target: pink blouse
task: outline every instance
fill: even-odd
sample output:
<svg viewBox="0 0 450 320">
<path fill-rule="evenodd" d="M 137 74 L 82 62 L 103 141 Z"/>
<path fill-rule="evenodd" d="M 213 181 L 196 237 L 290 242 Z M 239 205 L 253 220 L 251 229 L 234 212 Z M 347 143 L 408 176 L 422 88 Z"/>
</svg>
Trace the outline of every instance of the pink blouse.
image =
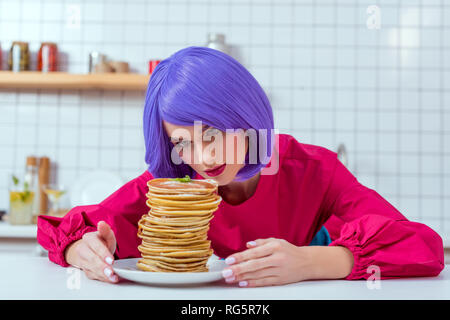
<svg viewBox="0 0 450 320">
<path fill-rule="evenodd" d="M 344 246 L 354 254 L 354 267 L 346 279 L 366 279 L 373 274 L 368 271 L 368 266 L 375 265 L 380 268 L 381 279 L 417 276 L 436 276 L 444 269 L 443 243 L 440 236 L 426 225 L 408 220 L 375 191 L 364 186 L 340 163 L 335 153 L 321 147 L 300 143 L 290 135 L 280 133 L 277 148 L 279 155 L 279 171 L 273 175 L 261 175 L 255 193 L 246 201 L 238 205 L 232 205 L 222 201 L 211 222 L 208 236 L 215 254 L 222 258 L 239 251 L 245 250 L 247 241 L 269 237 L 282 238 L 297 246 L 307 246 L 324 224 L 332 239 L 331 246 Z M 115 255 L 117 259 L 140 257 L 137 247 L 141 242 L 137 235 L 137 221 L 149 211 L 146 205 L 147 181 L 154 177 L 147 171 L 127 183 L 100 203 L 92 205 L 75 207 L 63 217 L 39 216 L 38 221 L 38 242 L 48 251 L 50 260 L 63 266 L 69 266 L 64 258 L 64 250 L 71 243 L 81 238 L 85 232 L 96 231 L 96 224 L 102 220 L 106 221 L 115 233 L 117 244 Z M 196 179 L 203 178 L 197 174 Z"/>
</svg>

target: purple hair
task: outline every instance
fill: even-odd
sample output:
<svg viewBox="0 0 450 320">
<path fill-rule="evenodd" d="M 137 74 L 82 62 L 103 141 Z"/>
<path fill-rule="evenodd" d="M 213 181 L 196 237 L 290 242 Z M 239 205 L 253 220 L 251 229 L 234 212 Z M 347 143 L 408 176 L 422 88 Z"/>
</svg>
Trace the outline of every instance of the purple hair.
<svg viewBox="0 0 450 320">
<path fill-rule="evenodd" d="M 176 125 L 193 126 L 195 121 L 201 121 L 205 124 L 225 132 L 228 129 L 267 129 L 267 141 L 260 141 L 259 134 L 257 139 L 258 151 L 257 163 L 249 163 L 249 155 L 247 151 L 244 167 L 238 172 L 235 181 L 247 180 L 267 165 L 260 160 L 259 147 L 264 146 L 267 157 L 271 157 L 273 142 L 272 132 L 274 127 L 273 114 L 270 103 L 265 93 L 257 81 L 240 63 L 230 56 L 217 50 L 204 47 L 191 46 L 178 51 L 158 64 L 152 74 L 147 89 L 143 119 L 144 136 L 146 149 L 145 160 L 148 165 L 148 170 L 155 178 L 166 177 L 183 177 L 188 174 L 192 179 L 196 173 L 187 163 L 175 164 L 171 161 L 171 154 L 173 146 L 163 126 L 163 120 Z"/>
</svg>

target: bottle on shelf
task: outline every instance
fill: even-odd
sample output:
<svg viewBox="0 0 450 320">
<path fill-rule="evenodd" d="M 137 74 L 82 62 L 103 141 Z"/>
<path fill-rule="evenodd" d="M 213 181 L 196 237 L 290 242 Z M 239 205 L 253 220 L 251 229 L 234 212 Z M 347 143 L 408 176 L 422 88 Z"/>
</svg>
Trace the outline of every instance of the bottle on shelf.
<svg viewBox="0 0 450 320">
<path fill-rule="evenodd" d="M 50 159 L 47 157 L 41 157 L 39 163 L 39 168 L 38 172 L 39 178 L 39 200 L 40 198 L 39 214 L 44 214 L 48 212 L 48 199 L 46 194 L 44 190 L 43 189 L 43 185 L 47 185 L 49 183 L 50 171 Z"/>
<path fill-rule="evenodd" d="M 220 33 L 209 33 L 208 36 L 206 46 L 207 47 L 220 51 L 221 51 L 227 54 L 230 54 L 230 48 L 225 42 L 225 35 Z"/>
<path fill-rule="evenodd" d="M 40 190 L 39 184 L 38 169 L 38 158 L 34 156 L 28 156 L 26 160 L 26 166 L 25 170 L 24 181 L 28 186 L 29 190 L 34 194 L 33 200 L 32 211 L 32 220 L 34 223 L 35 217 L 39 214 L 40 202 L 39 196 Z"/>
</svg>

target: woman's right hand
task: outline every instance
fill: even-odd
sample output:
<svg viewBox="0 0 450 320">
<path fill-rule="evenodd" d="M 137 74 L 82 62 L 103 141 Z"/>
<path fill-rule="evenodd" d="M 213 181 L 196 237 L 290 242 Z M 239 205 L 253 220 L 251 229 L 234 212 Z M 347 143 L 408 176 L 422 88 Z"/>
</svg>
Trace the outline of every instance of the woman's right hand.
<svg viewBox="0 0 450 320">
<path fill-rule="evenodd" d="M 113 253 L 114 254 L 116 246 L 116 239 L 114 233 L 108 224 L 104 221 L 100 221 L 97 226 L 97 231 L 84 234 L 82 238 L 68 246 L 65 252 L 65 258 L 68 264 L 83 270 L 89 279 L 95 279 L 107 282 L 114 283 L 118 283 L 118 276 L 114 274 L 112 266 L 114 259 Z"/>
</svg>

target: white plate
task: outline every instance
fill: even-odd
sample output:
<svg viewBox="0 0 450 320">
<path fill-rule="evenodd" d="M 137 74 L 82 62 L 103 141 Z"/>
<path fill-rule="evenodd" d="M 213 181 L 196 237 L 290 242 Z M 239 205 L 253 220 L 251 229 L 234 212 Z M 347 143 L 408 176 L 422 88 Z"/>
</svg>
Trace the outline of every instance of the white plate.
<svg viewBox="0 0 450 320">
<path fill-rule="evenodd" d="M 137 261 L 141 258 L 136 258 L 116 260 L 113 265 L 113 268 L 116 274 L 125 279 L 146 284 L 169 284 L 173 285 L 176 284 L 180 285 L 187 284 L 196 284 L 212 282 L 222 279 L 221 271 L 226 267 L 224 260 L 218 260 L 217 258 L 211 257 L 207 263 L 209 270 L 208 272 L 148 272 L 139 270 L 136 266 Z"/>
<path fill-rule="evenodd" d="M 98 170 L 100 171 L 94 171 L 82 176 L 74 182 L 73 186 L 70 189 L 70 201 L 72 207 L 84 205 L 89 205 L 98 204 L 122 186 L 124 183 L 121 177 L 111 172 Z"/>
</svg>

